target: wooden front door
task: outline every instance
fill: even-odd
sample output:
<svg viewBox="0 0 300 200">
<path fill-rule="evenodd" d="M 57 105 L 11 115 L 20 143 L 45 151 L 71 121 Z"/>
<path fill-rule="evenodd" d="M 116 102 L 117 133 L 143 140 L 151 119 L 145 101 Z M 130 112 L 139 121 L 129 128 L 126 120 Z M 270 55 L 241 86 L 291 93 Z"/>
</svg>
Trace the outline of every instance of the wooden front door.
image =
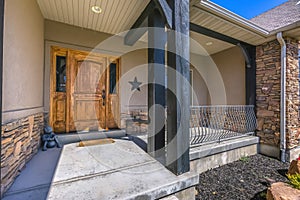
<svg viewBox="0 0 300 200">
<path fill-rule="evenodd" d="M 117 128 L 119 123 L 118 124 L 119 106 L 118 89 L 116 86 L 115 90 L 111 90 L 112 84 L 117 82 L 119 74 L 119 66 L 116 58 L 93 53 L 65 49 L 53 48 L 53 60 L 52 73 L 52 79 L 50 111 L 50 124 L 54 129 L 55 132 L 70 132 L 88 130 L 100 130 L 110 128 Z M 60 66 L 58 60 L 61 58 L 57 55 L 64 55 L 61 57 L 65 57 L 65 74 L 60 74 Z M 57 87 L 61 84 L 62 88 Z M 61 83 L 63 79 L 65 82 Z M 53 73 L 54 70 L 56 74 Z"/>
<path fill-rule="evenodd" d="M 69 126 L 71 131 L 82 130 L 97 130 L 106 128 L 106 95 L 107 88 L 106 83 L 106 67 L 107 65 L 105 57 L 89 55 L 86 53 L 82 53 L 70 52 L 71 66 L 71 99 L 70 122 Z"/>
</svg>

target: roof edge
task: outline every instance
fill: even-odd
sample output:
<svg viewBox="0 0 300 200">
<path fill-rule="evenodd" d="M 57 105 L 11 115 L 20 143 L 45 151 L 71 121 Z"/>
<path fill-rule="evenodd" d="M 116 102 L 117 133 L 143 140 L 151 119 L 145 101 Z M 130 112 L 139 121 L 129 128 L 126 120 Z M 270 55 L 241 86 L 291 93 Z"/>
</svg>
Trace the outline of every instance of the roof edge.
<svg viewBox="0 0 300 200">
<path fill-rule="evenodd" d="M 293 23 L 289 24 L 285 26 L 274 30 L 270 32 L 270 35 L 275 34 L 279 32 L 286 32 L 296 28 L 299 28 L 300 26 L 300 20 L 298 21 L 297 21 Z"/>
<path fill-rule="evenodd" d="M 256 33 L 264 37 L 266 37 L 270 36 L 270 32 L 252 22 L 251 21 L 244 18 L 214 3 L 209 0 L 200 0 L 199 4 L 206 9 L 215 13 L 216 14 L 220 15 L 233 23 L 237 24 L 238 25 L 242 25 L 243 27 L 244 28 Z"/>
</svg>

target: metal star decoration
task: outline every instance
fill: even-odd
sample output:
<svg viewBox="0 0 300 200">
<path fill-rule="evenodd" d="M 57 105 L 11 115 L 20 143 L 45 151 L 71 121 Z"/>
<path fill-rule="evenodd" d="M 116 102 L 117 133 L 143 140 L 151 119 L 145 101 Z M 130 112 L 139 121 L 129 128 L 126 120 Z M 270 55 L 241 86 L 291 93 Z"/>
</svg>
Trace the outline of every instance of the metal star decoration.
<svg viewBox="0 0 300 200">
<path fill-rule="evenodd" d="M 137 80 L 137 76 L 136 78 L 135 76 L 134 81 L 130 81 L 128 82 L 132 85 L 131 90 L 132 91 L 136 89 L 136 90 L 140 91 L 140 87 L 139 87 L 142 83 L 143 82 L 138 82 Z"/>
</svg>

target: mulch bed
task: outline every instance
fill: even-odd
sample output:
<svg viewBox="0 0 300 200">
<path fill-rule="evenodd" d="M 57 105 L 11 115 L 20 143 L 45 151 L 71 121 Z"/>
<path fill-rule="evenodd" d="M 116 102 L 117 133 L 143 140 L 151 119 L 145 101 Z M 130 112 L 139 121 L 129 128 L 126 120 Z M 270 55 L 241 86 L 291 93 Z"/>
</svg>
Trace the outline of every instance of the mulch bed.
<svg viewBox="0 0 300 200">
<path fill-rule="evenodd" d="M 200 174 L 200 183 L 197 187 L 198 195 L 196 196 L 196 200 L 207 200 L 211 199 L 224 200 L 222 199 L 231 200 L 239 200 L 237 199 L 246 200 L 257 200 L 266 199 L 266 192 L 270 182 L 279 182 L 277 181 L 287 182 L 288 180 L 285 175 L 289 167 L 289 163 L 283 163 L 278 160 L 261 155 L 256 155 L 254 156 L 244 157 L 237 161 L 208 171 Z"/>
</svg>

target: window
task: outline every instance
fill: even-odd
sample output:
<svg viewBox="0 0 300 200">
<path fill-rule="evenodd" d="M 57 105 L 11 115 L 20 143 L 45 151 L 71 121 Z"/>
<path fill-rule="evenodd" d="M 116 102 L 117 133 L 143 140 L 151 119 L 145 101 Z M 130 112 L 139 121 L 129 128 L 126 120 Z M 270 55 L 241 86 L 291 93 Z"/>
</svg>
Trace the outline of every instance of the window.
<svg viewBox="0 0 300 200">
<path fill-rule="evenodd" d="M 109 67 L 109 92 L 110 94 L 114 94 L 118 93 L 116 91 L 116 85 L 117 69 L 117 64 L 115 63 L 111 63 Z"/>
<path fill-rule="evenodd" d="M 56 92 L 66 92 L 66 57 L 64 56 L 56 56 Z"/>
</svg>

